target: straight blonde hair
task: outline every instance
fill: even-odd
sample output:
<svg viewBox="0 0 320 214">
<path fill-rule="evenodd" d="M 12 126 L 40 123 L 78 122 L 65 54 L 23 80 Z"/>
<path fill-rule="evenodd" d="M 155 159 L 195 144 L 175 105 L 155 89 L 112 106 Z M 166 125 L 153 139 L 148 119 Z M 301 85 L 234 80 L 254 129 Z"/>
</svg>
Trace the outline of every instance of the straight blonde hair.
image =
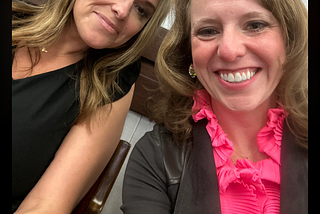
<svg viewBox="0 0 320 214">
<path fill-rule="evenodd" d="M 153 98 L 148 101 L 148 107 L 152 113 L 152 119 L 159 123 L 164 123 L 167 128 L 173 133 L 175 142 L 180 143 L 191 138 L 191 134 L 193 121 L 191 115 L 195 112 L 192 112 L 193 98 L 194 92 L 203 88 L 197 78 L 193 79 L 189 76 L 188 71 L 189 66 L 192 62 L 191 43 L 190 34 L 191 30 L 190 13 L 190 0 L 175 1 L 174 9 L 175 11 L 175 21 L 172 27 L 165 37 L 159 50 L 158 57 L 156 61 L 156 73 L 160 83 L 160 87 L 161 95 Z M 284 73 L 280 82 L 277 87 L 276 92 L 278 95 L 278 102 L 285 110 L 288 114 L 286 120 L 292 132 L 297 138 L 301 146 L 308 148 L 308 39 L 308 15 L 305 7 L 301 0 L 260 0 L 263 6 L 272 12 L 275 17 L 280 24 L 286 43 L 286 61 L 283 66 Z"/>
<path fill-rule="evenodd" d="M 75 123 L 85 122 L 89 124 L 96 109 L 106 104 L 111 103 L 111 96 L 110 91 L 116 90 L 122 92 L 117 83 L 117 78 L 120 70 L 133 63 L 138 59 L 146 46 L 153 40 L 166 16 L 170 9 L 170 1 L 164 0 L 160 1 L 154 14 L 141 31 L 134 36 L 127 42 L 119 47 L 111 49 L 103 49 L 99 50 L 91 49 L 85 54 L 82 65 L 81 75 L 78 79 L 80 86 L 80 106 L 79 115 Z M 37 50 L 34 58 L 29 54 L 32 64 L 31 69 L 40 61 L 40 47 L 45 47 L 50 45 L 57 41 L 62 32 L 69 20 L 73 18 L 73 8 L 76 0 L 48 0 L 45 4 L 33 5 L 20 1 L 12 1 L 13 18 L 12 23 L 12 53 L 14 54 L 18 45 L 23 44 L 19 47 L 35 48 Z"/>
</svg>

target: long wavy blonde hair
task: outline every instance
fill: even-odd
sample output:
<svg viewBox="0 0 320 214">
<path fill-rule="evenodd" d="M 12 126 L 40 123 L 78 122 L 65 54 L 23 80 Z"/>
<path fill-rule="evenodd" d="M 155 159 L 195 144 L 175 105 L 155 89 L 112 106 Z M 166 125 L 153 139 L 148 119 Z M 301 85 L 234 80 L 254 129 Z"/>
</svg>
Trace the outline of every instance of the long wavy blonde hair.
<svg viewBox="0 0 320 214">
<path fill-rule="evenodd" d="M 98 108 L 106 104 L 111 103 L 111 98 L 110 89 L 115 89 L 120 92 L 122 92 L 117 83 L 117 78 L 120 70 L 136 61 L 140 56 L 145 47 L 152 41 L 170 9 L 170 1 L 166 0 L 160 0 L 156 10 L 152 17 L 140 32 L 134 36 L 127 42 L 119 47 L 111 49 L 103 49 L 99 50 L 91 49 L 85 54 L 82 65 L 81 76 L 78 80 L 80 85 L 80 112 L 76 122 L 79 123 L 84 121 L 89 123 L 94 111 Z M 38 63 L 40 58 L 40 47 L 45 47 L 50 45 L 57 41 L 68 21 L 73 18 L 73 9 L 75 0 L 48 0 L 43 4 L 35 5 L 26 3 L 21 1 L 12 1 L 12 8 L 13 15 L 12 24 L 12 54 L 14 54 L 19 43 L 19 48 L 26 47 L 30 50 L 32 48 L 37 50 L 34 59 L 29 50 L 29 55 L 32 62 L 32 67 Z M 23 13 L 23 18 L 18 15 Z"/>
<path fill-rule="evenodd" d="M 192 125 L 193 121 L 191 115 L 195 112 L 192 112 L 193 96 L 195 91 L 204 88 L 197 79 L 190 78 L 188 71 L 189 66 L 192 62 L 191 43 L 190 34 L 191 30 L 190 13 L 190 0 L 175 1 L 175 21 L 171 29 L 167 34 L 159 50 L 158 57 L 156 63 L 156 73 L 159 79 L 161 95 L 148 101 L 148 107 L 152 113 L 152 119 L 159 123 L 163 123 L 174 135 L 175 142 L 182 142 L 191 137 Z M 285 41 L 286 55 L 286 61 L 283 66 L 284 74 L 276 90 L 278 97 L 278 102 L 285 110 L 288 114 L 286 120 L 291 130 L 295 135 L 302 146 L 308 148 L 308 39 L 308 18 L 307 11 L 301 0 L 260 0 L 263 6 L 273 13 L 275 17 L 280 24 Z"/>
</svg>

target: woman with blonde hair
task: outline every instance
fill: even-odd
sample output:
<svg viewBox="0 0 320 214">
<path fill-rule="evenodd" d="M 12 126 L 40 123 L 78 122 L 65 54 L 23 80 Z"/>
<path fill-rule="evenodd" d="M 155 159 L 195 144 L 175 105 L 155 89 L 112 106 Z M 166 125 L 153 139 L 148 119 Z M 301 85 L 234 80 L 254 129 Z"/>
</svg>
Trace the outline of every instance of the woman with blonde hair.
<svg viewBox="0 0 320 214">
<path fill-rule="evenodd" d="M 165 38 L 160 48 L 157 60 L 157 74 L 160 83 L 161 95 L 149 104 L 154 119 L 158 124 L 137 143 L 129 159 L 124 180 L 122 210 L 126 213 L 239 213 L 308 213 L 308 161 L 307 157 L 308 139 L 308 40 L 308 21 L 307 10 L 301 0 L 191 0 L 179 1 L 175 2 L 175 22 Z"/>
<path fill-rule="evenodd" d="M 163 0 L 48 0 L 41 4 L 33 4 L 20 1 L 12 1 L 12 8 L 12 129 L 12 213 L 70 213 L 93 184 L 108 162 L 118 144 L 133 94 L 134 84 L 140 73 L 140 54 L 156 34 L 170 7 L 169 1 Z"/>
</svg>

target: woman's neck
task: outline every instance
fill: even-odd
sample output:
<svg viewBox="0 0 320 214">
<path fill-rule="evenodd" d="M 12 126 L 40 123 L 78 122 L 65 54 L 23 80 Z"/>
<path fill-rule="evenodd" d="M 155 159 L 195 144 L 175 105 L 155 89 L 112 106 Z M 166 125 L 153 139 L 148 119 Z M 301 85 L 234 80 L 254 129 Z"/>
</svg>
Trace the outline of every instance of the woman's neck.
<svg viewBox="0 0 320 214">
<path fill-rule="evenodd" d="M 243 152 L 247 154 L 249 150 L 255 150 L 257 147 L 257 135 L 260 130 L 265 126 L 268 120 L 267 114 L 269 109 L 276 106 L 276 100 L 272 97 L 253 110 L 251 111 L 234 111 L 227 108 L 217 101 L 213 99 L 211 99 L 212 108 L 218 120 L 219 124 L 227 135 L 228 139 L 232 141 L 235 149 L 241 150 L 243 147 Z M 247 147 L 247 151 L 245 151 Z"/>
<path fill-rule="evenodd" d="M 81 39 L 74 21 L 73 20 L 69 20 L 62 32 L 58 40 L 48 47 L 45 47 L 50 56 L 59 57 L 64 56 L 62 57 L 70 56 L 83 55 L 84 53 L 88 48 L 87 44 Z"/>
<path fill-rule="evenodd" d="M 58 39 L 51 45 L 47 47 L 38 47 L 42 50 L 40 59 L 36 65 L 31 62 L 29 54 L 30 48 L 29 50 L 25 47 L 16 50 L 14 58 L 12 65 L 12 79 L 19 79 L 36 75 L 59 69 L 66 66 L 76 63 L 84 57 L 84 54 L 88 47 L 81 38 L 73 21 L 69 21 L 66 25 L 63 31 Z M 31 48 L 31 54 L 34 56 L 36 50 Z"/>
</svg>

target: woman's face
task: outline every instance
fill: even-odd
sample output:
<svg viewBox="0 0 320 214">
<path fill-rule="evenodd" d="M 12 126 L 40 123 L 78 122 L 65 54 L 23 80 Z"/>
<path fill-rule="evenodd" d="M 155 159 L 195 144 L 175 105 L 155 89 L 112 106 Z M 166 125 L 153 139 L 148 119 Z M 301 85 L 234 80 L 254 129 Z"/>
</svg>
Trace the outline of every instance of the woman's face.
<svg viewBox="0 0 320 214">
<path fill-rule="evenodd" d="M 113 48 L 122 45 L 141 30 L 154 13 L 157 6 L 160 0 L 76 0 L 73 11 L 74 19 L 76 27 L 81 38 L 88 46 L 96 49 L 109 48 Z"/>
<path fill-rule="evenodd" d="M 282 65 L 285 60 L 285 51 L 284 42 L 279 24 L 270 11 L 265 8 L 256 0 L 191 0 L 190 11 L 191 9 L 191 39 L 193 62 L 197 76 L 199 80 L 212 97 L 212 103 L 217 101 L 227 108 L 237 111 L 249 111 L 254 109 L 264 102 L 271 98 L 272 94 L 279 82 L 282 75 Z"/>
</svg>

